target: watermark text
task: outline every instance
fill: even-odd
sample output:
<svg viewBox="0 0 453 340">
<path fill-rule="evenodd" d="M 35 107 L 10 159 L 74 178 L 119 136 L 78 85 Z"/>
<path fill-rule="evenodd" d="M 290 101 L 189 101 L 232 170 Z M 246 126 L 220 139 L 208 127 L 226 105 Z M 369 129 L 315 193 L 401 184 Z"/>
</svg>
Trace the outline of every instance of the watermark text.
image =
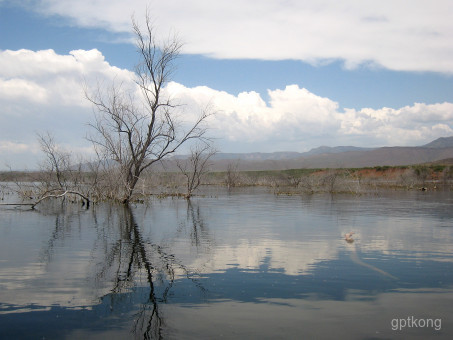
<svg viewBox="0 0 453 340">
<path fill-rule="evenodd" d="M 415 318 L 414 316 L 410 316 L 406 318 L 396 318 L 391 320 L 391 327 L 393 331 L 399 330 L 403 330 L 409 328 L 432 328 L 437 331 L 441 330 L 441 319 L 425 318 Z"/>
</svg>

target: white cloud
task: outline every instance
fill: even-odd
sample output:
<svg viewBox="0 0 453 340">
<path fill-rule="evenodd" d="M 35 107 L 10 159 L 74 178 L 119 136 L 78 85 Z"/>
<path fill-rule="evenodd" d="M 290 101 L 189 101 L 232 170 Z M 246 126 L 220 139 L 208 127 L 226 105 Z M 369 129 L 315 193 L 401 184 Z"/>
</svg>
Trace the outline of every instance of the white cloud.
<svg viewBox="0 0 453 340">
<path fill-rule="evenodd" d="M 132 72 L 109 65 L 99 51 L 95 49 L 89 51 L 81 50 L 71 51 L 69 55 L 59 55 L 52 50 L 33 51 L 22 49 L 17 51 L 0 51 L 0 62 L 3 66 L 0 70 L 0 88 L 5 91 L 1 96 L 6 97 L 22 97 L 32 101 L 44 103 L 59 102 L 65 105 L 89 105 L 83 98 L 83 83 L 104 79 L 111 80 L 115 78 L 119 81 L 130 79 Z"/>
<path fill-rule="evenodd" d="M 36 153 L 38 149 L 37 145 L 32 145 L 23 143 L 19 143 L 11 141 L 0 141 L 0 154 L 5 153 L 14 153 L 12 154 L 21 153 L 25 153 L 29 152 Z"/>
<path fill-rule="evenodd" d="M 371 136 L 386 145 L 414 145 L 420 141 L 438 138 L 440 136 L 448 136 L 453 134 L 453 103 L 445 103 L 428 105 L 426 104 L 416 103 L 412 106 L 408 106 L 398 109 L 384 108 L 376 110 L 367 108 L 361 110 L 347 109 L 341 118 L 341 134 L 346 135 Z"/>
<path fill-rule="evenodd" d="M 193 107 L 208 103 L 212 104 L 217 113 L 212 123 L 213 128 L 225 138 L 233 140 L 255 142 L 262 142 L 279 136 L 289 140 L 320 134 L 324 134 L 338 126 L 337 112 L 338 104 L 327 98 L 319 97 L 305 89 L 301 89 L 296 85 L 291 85 L 282 90 L 268 90 L 270 102 L 268 106 L 257 92 L 244 92 L 235 96 L 222 91 L 218 91 L 205 87 L 187 88 L 180 84 L 170 83 L 168 90 L 183 101 Z"/>
<path fill-rule="evenodd" d="M 327 98 L 323 98 L 295 85 L 289 85 L 285 89 L 269 90 L 269 105 L 264 101 L 257 92 L 243 92 L 237 96 L 205 87 L 187 88 L 179 84 L 170 83 L 169 91 L 193 108 L 202 103 L 211 102 L 218 112 L 211 124 L 214 134 L 228 140 L 257 144 L 255 151 L 264 151 L 262 144 L 273 144 L 273 151 L 281 151 L 293 143 L 292 150 L 301 151 L 307 148 L 319 146 L 320 142 L 329 144 L 329 140 L 336 145 L 353 142 L 360 146 L 409 145 L 419 145 L 431 139 L 453 134 L 453 103 L 445 103 L 428 105 L 418 103 L 398 109 L 390 108 L 375 109 L 365 108 L 360 110 L 348 109 L 339 112 L 339 104 Z"/>
<path fill-rule="evenodd" d="M 330 0 L 323 1 L 271 0 L 260 1 L 222 0 L 208 2 L 201 0 L 184 1 L 180 0 L 154 1 L 136 0 L 127 1 L 41 0 L 38 10 L 46 14 L 57 14 L 72 18 L 77 25 L 88 27 L 102 27 L 115 32 L 130 32 L 130 17 L 134 12 L 138 20 L 142 18 L 142 14 L 148 5 L 153 20 L 160 32 L 178 31 L 186 43 L 184 52 L 207 55 L 218 58 L 290 59 L 302 60 L 314 63 L 336 59 L 344 60 L 346 67 L 355 67 L 361 63 L 381 65 L 392 70 L 431 71 L 453 73 L 453 22 L 451 18 L 453 11 L 450 0 L 427 1 L 415 0 L 409 4 L 403 0 L 382 1 L 372 4 L 363 1 L 349 0 L 342 1 Z"/>
<path fill-rule="evenodd" d="M 4 166 L 4 162 L 23 168 L 32 168 L 36 166 L 37 155 L 36 136 L 37 132 L 51 131 L 61 143 L 71 145 L 73 149 L 80 149 L 86 154 L 87 143 L 84 139 L 86 132 L 86 125 L 91 118 L 91 106 L 84 97 L 83 88 L 85 82 L 90 86 L 97 83 L 110 82 L 114 79 L 119 82 L 131 79 L 132 72 L 111 66 L 106 62 L 103 55 L 97 50 L 86 51 L 82 50 L 71 51 L 68 55 L 59 55 L 52 50 L 34 51 L 21 49 L 17 51 L 6 50 L 0 52 L 0 64 L 3 66 L 0 70 L 0 152 L 2 159 L 0 166 Z"/>
<path fill-rule="evenodd" d="M 16 78 L 7 80 L 0 79 L 0 98 L 12 100 L 18 100 L 22 99 L 29 100 L 33 102 L 43 102 L 47 101 L 47 93 L 46 89 L 40 86 L 34 82 Z"/>
<path fill-rule="evenodd" d="M 286 150 L 301 151 L 324 144 L 333 145 L 382 146 L 387 145 L 419 145 L 441 136 L 453 135 L 453 103 L 424 104 L 419 103 L 401 108 L 361 109 L 345 109 L 340 111 L 338 102 L 322 97 L 296 85 L 289 85 L 282 89 L 268 90 L 268 103 L 256 92 L 245 92 L 234 95 L 203 86 L 189 88 L 171 81 L 165 91 L 182 105 L 181 119 L 189 121 L 199 114 L 200 110 L 210 104 L 218 112 L 209 122 L 211 134 L 218 139 L 226 150 L 240 152 L 245 150 L 244 145 L 249 145 L 249 151 L 282 151 Z M 90 87 L 98 83 L 109 84 L 113 81 L 130 81 L 133 74 L 129 71 L 110 66 L 99 51 L 73 51 L 67 55 L 59 55 L 52 51 L 21 51 L 0 51 L 0 62 L 9 65 L 0 70 L 0 151 L 4 160 L 17 160 L 20 154 L 29 169 L 32 165 L 26 155 L 36 149 L 36 132 L 52 131 L 61 144 L 70 145 L 72 149 L 82 150 L 85 154 L 89 152 L 89 144 L 84 138 L 88 129 L 86 123 L 92 119 L 92 109 L 83 96 L 82 86 L 84 78 Z"/>
</svg>

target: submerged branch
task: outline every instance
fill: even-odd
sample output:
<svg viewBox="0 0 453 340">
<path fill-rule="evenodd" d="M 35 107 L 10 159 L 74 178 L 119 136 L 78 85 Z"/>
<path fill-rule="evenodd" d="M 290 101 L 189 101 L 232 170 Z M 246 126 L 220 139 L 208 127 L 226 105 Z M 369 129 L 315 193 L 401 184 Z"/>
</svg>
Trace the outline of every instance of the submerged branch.
<svg viewBox="0 0 453 340">
<path fill-rule="evenodd" d="M 80 196 L 80 197 L 86 201 L 87 208 L 89 208 L 90 201 L 89 198 L 82 194 L 78 192 L 69 190 L 67 190 L 60 194 L 50 194 L 45 196 L 41 198 L 32 205 L 31 208 L 34 209 L 34 207 L 42 201 L 49 198 L 57 198 L 64 197 L 68 194 L 72 194 Z"/>
<path fill-rule="evenodd" d="M 43 201 L 50 198 L 59 198 L 64 197 L 68 194 L 71 194 L 80 196 L 84 201 L 83 200 L 83 205 L 87 204 L 86 205 L 87 210 L 88 209 L 90 204 L 90 202 L 89 198 L 82 194 L 76 191 L 69 190 L 65 190 L 65 191 L 59 194 L 49 194 L 42 197 L 35 202 L 31 203 L 1 203 L 0 205 L 9 206 L 30 206 L 32 210 L 33 209 L 34 209 L 36 205 L 37 205 Z"/>
</svg>

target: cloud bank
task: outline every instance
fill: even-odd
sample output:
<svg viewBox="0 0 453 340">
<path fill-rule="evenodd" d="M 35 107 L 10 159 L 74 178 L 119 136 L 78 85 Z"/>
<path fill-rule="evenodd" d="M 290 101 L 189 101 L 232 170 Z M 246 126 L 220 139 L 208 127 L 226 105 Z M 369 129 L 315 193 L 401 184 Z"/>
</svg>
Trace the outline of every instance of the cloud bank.
<svg viewBox="0 0 453 340">
<path fill-rule="evenodd" d="M 212 127 L 223 139 L 257 146 L 252 151 L 281 151 L 285 150 L 302 151 L 324 144 L 335 146 L 349 144 L 374 147 L 392 145 L 408 146 L 421 144 L 432 139 L 453 134 L 453 104 L 448 102 L 430 105 L 419 103 L 401 108 L 382 108 L 377 110 L 366 108 L 359 110 L 351 109 L 339 110 L 339 104 L 327 98 L 321 97 L 297 85 L 288 85 L 285 89 L 267 90 L 270 100 L 267 104 L 257 92 L 243 92 L 237 96 L 205 87 L 187 88 L 180 84 L 170 83 L 167 90 L 193 107 L 209 100 L 218 111 Z"/>
<path fill-rule="evenodd" d="M 234 58 L 275 60 L 292 59 L 315 63 L 343 60 L 346 67 L 352 68 L 362 64 L 377 65 L 393 70 L 453 73 L 453 26 L 451 0 L 428 1 L 424 0 L 414 0 L 409 3 L 403 0 L 381 1 L 377 4 L 365 1 L 347 0 L 342 1 L 330 0 L 321 1 L 275 0 L 252 1 L 230 0 L 207 1 L 201 0 L 173 0 L 161 1 L 131 0 L 126 2 L 121 0 L 100 1 L 82 0 L 42 0 L 29 6 L 46 15 L 58 15 L 70 18 L 75 25 L 86 27 L 98 27 L 121 33 L 130 31 L 130 16 L 134 13 L 139 21 L 147 7 L 159 32 L 178 31 L 186 44 L 184 53 L 199 54 L 217 58 Z"/>
<path fill-rule="evenodd" d="M 184 104 L 180 113 L 185 121 L 194 118 L 202 108 L 209 104 L 218 113 L 209 121 L 211 135 L 216 137 L 221 150 L 229 152 L 260 151 L 303 151 L 322 145 L 355 145 L 359 146 L 420 145 L 438 137 L 453 135 L 453 103 L 424 104 L 419 102 L 402 108 L 360 109 L 339 109 L 340 105 L 332 99 L 321 97 L 297 85 L 289 85 L 282 89 L 269 90 L 267 103 L 257 92 L 244 92 L 237 95 L 202 86 L 190 88 L 171 81 L 164 90 L 178 102 Z M 89 144 L 84 138 L 88 130 L 87 124 L 92 118 L 92 108 L 84 97 L 83 86 L 96 87 L 98 83 L 108 85 L 113 82 L 129 84 L 133 81 L 133 73 L 110 65 L 98 50 L 73 50 L 67 55 L 60 55 L 51 50 L 37 51 L 23 50 L 13 51 L 0 51 L 0 64 L 4 65 L 0 71 L 0 156 L 3 162 L 22 168 L 36 166 L 30 163 L 34 155 L 39 156 L 36 144 L 36 132 L 52 131 L 59 142 L 73 149 L 88 152 Z"/>
</svg>

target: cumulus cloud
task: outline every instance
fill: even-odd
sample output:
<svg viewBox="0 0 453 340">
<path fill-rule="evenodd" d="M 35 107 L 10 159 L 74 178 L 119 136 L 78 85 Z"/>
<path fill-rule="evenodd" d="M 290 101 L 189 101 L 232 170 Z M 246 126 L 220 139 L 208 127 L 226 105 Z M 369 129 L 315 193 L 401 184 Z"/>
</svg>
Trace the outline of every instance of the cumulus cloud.
<svg viewBox="0 0 453 340">
<path fill-rule="evenodd" d="M 346 109 L 344 113 L 340 119 L 341 123 L 341 132 L 345 135 L 366 136 L 370 136 L 386 145 L 414 145 L 419 141 L 437 138 L 440 136 L 448 136 L 453 134 L 453 103 L 445 103 L 433 104 L 429 105 L 421 103 L 416 103 L 412 106 L 407 106 L 399 109 L 383 108 L 377 110 L 366 108 L 360 110 Z"/>
<path fill-rule="evenodd" d="M 318 146 L 320 142 L 336 145 L 351 143 L 362 146 L 409 145 L 423 144 L 427 140 L 453 134 L 453 103 L 442 103 L 430 105 L 419 103 L 401 108 L 386 108 L 376 109 L 364 108 L 360 110 L 348 109 L 340 111 L 338 103 L 328 98 L 324 98 L 296 85 L 289 85 L 284 89 L 268 90 L 269 100 L 268 104 L 257 92 L 245 92 L 235 95 L 205 87 L 187 88 L 180 84 L 170 83 L 167 90 L 193 108 L 209 101 L 218 112 L 211 123 L 215 135 L 227 140 L 257 144 L 255 151 L 266 151 L 261 145 L 266 144 L 273 144 L 271 151 L 280 151 L 292 144 L 291 150 L 299 151 Z"/>
<path fill-rule="evenodd" d="M 333 145 L 381 146 L 390 145 L 419 145 L 441 136 L 453 135 L 453 103 L 424 104 L 419 102 L 402 108 L 360 109 L 339 109 L 340 105 L 331 99 L 319 96 L 297 85 L 289 85 L 282 89 L 268 90 L 268 101 L 264 100 L 260 94 L 252 91 L 235 95 L 203 86 L 190 88 L 172 81 L 165 89 L 166 94 L 172 97 L 177 104 L 183 104 L 179 113 L 182 120 L 189 121 L 196 117 L 203 108 L 210 107 L 218 113 L 209 120 L 211 135 L 218 138 L 226 151 L 244 152 L 244 145 L 250 145 L 249 151 L 304 151 L 324 144 Z M 134 76 L 130 71 L 116 68 L 108 64 L 98 50 L 85 51 L 81 50 L 71 52 L 67 55 L 58 55 L 53 50 L 41 51 L 20 50 L 16 51 L 0 51 L 0 63 L 8 65 L 0 70 L 0 154 L 5 158 L 31 153 L 36 143 L 35 133 L 49 130 L 53 132 L 60 143 L 70 145 L 72 149 L 89 153 L 89 144 L 84 139 L 87 129 L 87 124 L 92 118 L 92 109 L 83 97 L 83 81 L 92 87 L 99 83 L 109 84 L 113 81 L 130 83 Z"/>
<path fill-rule="evenodd" d="M 84 98 L 83 88 L 85 83 L 89 86 L 101 82 L 131 80 L 132 73 L 109 65 L 105 60 L 103 55 L 97 50 L 84 51 L 80 50 L 71 51 L 68 55 L 59 55 L 52 50 L 34 51 L 21 49 L 16 51 L 6 50 L 0 52 L 0 64 L 4 67 L 0 69 L 0 144 L 0 154 L 3 162 L 12 163 L 20 162 L 22 168 L 28 168 L 36 166 L 36 156 L 38 148 L 36 146 L 36 133 L 50 130 L 63 143 L 71 144 L 73 148 L 78 148 L 86 151 L 86 144 L 84 140 L 86 125 L 91 116 L 91 108 L 88 102 Z"/>
<path fill-rule="evenodd" d="M 34 51 L 22 49 L 17 51 L 8 50 L 0 51 L 0 63 L 4 67 L 0 68 L 0 87 L 4 90 L 2 97 L 24 97 L 32 101 L 44 103 L 59 102 L 68 105 L 80 105 L 86 103 L 81 95 L 83 82 L 98 79 L 116 79 L 120 82 L 131 77 L 132 73 L 110 65 L 106 62 L 103 55 L 96 49 L 87 51 L 83 50 L 75 50 L 66 55 L 60 55 L 51 50 Z"/>
<path fill-rule="evenodd" d="M 56 14 L 71 18 L 78 25 L 86 27 L 100 27 L 116 32 L 130 32 L 130 15 L 134 13 L 139 20 L 147 5 L 153 20 L 161 32 L 177 31 L 186 43 L 185 52 L 220 58 L 266 59 L 271 60 L 294 59 L 317 63 L 337 59 L 344 60 L 346 67 L 354 68 L 363 63 L 382 66 L 393 70 L 430 71 L 453 73 L 453 27 L 451 1 L 447 0 L 430 1 L 414 0 L 409 4 L 405 0 L 380 1 L 379 5 L 353 0 L 338 1 L 332 0 L 323 1 L 271 0 L 261 1 L 221 0 L 208 2 L 203 0 L 184 1 L 180 0 L 156 1 L 136 0 L 125 1 L 53 0 L 41 0 L 35 9 L 48 15 Z"/>
<path fill-rule="evenodd" d="M 0 79 L 0 98 L 7 100 L 29 100 L 33 102 L 43 102 L 47 101 L 47 93 L 46 89 L 40 86 L 34 82 L 16 78 L 7 80 Z"/>
<path fill-rule="evenodd" d="M 193 107 L 199 106 L 209 102 L 217 112 L 211 124 L 213 128 L 225 138 L 236 141 L 261 142 L 275 138 L 279 139 L 296 140 L 310 136 L 327 133 L 336 129 L 339 125 L 337 117 L 338 104 L 327 98 L 320 97 L 297 85 L 291 85 L 282 90 L 268 90 L 270 100 L 268 104 L 262 99 L 261 95 L 253 91 L 240 93 L 236 96 L 225 92 L 203 87 L 187 88 L 180 84 L 170 83 L 168 87 L 168 91 Z"/>
</svg>

